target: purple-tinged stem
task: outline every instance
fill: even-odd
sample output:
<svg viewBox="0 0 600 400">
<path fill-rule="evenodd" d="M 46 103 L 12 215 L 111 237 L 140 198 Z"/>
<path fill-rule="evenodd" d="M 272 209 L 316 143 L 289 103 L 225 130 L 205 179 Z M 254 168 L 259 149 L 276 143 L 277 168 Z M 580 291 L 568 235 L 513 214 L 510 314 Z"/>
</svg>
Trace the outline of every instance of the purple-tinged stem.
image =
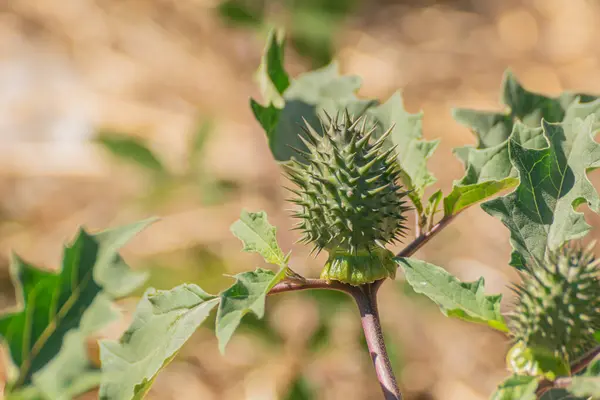
<svg viewBox="0 0 600 400">
<path fill-rule="evenodd" d="M 353 290 L 352 294 L 357 304 L 361 317 L 361 321 L 365 337 L 376 373 L 379 382 L 384 395 L 384 400 L 401 400 L 402 398 L 396 379 L 394 375 L 385 344 L 378 311 L 376 295 L 377 289 L 373 284 L 367 284 Z"/>
</svg>

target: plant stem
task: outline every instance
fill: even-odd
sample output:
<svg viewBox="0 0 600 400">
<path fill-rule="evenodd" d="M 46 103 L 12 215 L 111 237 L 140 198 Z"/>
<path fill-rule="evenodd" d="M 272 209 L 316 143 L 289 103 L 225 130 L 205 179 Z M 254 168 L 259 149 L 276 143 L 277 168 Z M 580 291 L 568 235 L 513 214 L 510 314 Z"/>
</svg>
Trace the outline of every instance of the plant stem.
<svg viewBox="0 0 600 400">
<path fill-rule="evenodd" d="M 361 317 L 361 321 L 365 337 L 376 373 L 384 395 L 384 400 L 401 400 L 402 396 L 398 387 L 386 349 L 377 306 L 377 288 L 372 284 L 367 284 L 353 290 L 352 294 L 357 304 Z"/>
<path fill-rule="evenodd" d="M 345 292 L 350 294 L 352 291 L 352 286 L 338 281 L 329 281 L 322 279 L 295 279 L 287 278 L 276 284 L 269 292 L 269 295 L 293 291 L 297 291 L 311 289 L 327 289 Z"/>
<path fill-rule="evenodd" d="M 409 244 L 401 251 L 397 255 L 397 257 L 408 257 L 415 253 L 418 250 L 425 244 L 434 236 L 451 222 L 459 213 L 452 215 L 444 217 L 428 231 L 418 236 Z"/>
<path fill-rule="evenodd" d="M 566 388 L 570 386 L 571 382 L 571 377 L 561 377 L 552 381 L 550 380 L 543 380 L 539 383 L 538 388 L 536 392 L 537 397 L 540 398 L 546 392 L 551 389 L 556 388 Z M 590 362 L 596 358 L 600 353 L 600 345 L 591 350 L 583 356 L 570 365 L 571 374 L 575 374 L 581 371 L 587 367 Z"/>
</svg>

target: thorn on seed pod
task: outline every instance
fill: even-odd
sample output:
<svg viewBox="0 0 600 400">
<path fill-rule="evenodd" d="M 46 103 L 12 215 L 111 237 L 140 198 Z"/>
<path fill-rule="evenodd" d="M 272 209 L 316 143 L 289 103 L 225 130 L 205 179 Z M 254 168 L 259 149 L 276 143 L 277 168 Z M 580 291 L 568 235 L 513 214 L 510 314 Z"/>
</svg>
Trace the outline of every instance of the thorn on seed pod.
<svg viewBox="0 0 600 400">
<path fill-rule="evenodd" d="M 377 125 L 367 124 L 366 117 L 355 118 L 346 111 L 339 116 L 326 115 L 321 121 L 322 134 L 305 121 L 306 126 L 300 134 L 306 135 L 305 148 L 298 151 L 304 162 L 297 161 L 286 171 L 290 180 L 297 184 L 298 188 L 295 192 L 298 198 L 294 202 L 302 206 L 295 216 L 303 221 L 304 242 L 312 243 L 318 251 L 325 250 L 329 252 L 330 258 L 321 277 L 358 285 L 395 275 L 396 266 L 391 259 L 394 255 L 382 246 L 398 241 L 404 235 L 406 228 L 406 212 L 408 208 L 405 202 L 407 192 L 403 190 L 398 181 L 399 167 L 394 149 L 387 145 Z"/>
<path fill-rule="evenodd" d="M 567 361 L 576 359 L 597 344 L 593 334 L 600 329 L 600 283 L 598 265 L 600 261 L 596 259 L 592 251 L 593 245 L 583 248 L 577 245 L 566 244 L 561 248 L 548 254 L 544 263 L 530 268 L 522 274 L 522 283 L 514 287 L 517 296 L 515 309 L 510 318 L 511 333 L 516 342 L 521 342 L 532 348 L 543 348 L 553 352 L 555 356 Z"/>
</svg>

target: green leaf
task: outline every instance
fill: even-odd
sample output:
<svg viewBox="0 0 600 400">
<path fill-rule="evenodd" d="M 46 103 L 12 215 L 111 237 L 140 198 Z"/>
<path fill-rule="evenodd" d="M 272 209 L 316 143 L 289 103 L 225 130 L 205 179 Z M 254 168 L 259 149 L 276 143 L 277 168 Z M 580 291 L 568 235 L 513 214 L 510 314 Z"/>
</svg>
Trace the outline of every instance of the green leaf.
<svg viewBox="0 0 600 400">
<path fill-rule="evenodd" d="M 528 347 L 522 342 L 516 342 L 508 352 L 506 358 L 507 366 L 509 370 L 516 374 L 543 377 L 550 380 L 556 379 L 557 377 L 570 375 L 570 367 L 567 361 L 560 357 L 556 356 L 553 352 L 543 348 L 535 348 Z"/>
<path fill-rule="evenodd" d="M 234 23 L 239 25 L 255 27 L 260 26 L 263 21 L 264 15 L 264 3 L 255 1 L 251 2 L 247 2 L 239 0 L 226 0 L 217 5 L 217 10 L 221 18 L 228 22 Z"/>
<path fill-rule="evenodd" d="M 239 219 L 232 224 L 230 229 L 233 234 L 243 242 L 244 246 L 243 251 L 259 253 L 264 258 L 266 262 L 276 265 L 285 266 L 287 262 L 285 255 L 277 243 L 276 232 L 276 228 L 268 222 L 266 213 L 262 211 L 254 213 L 243 210 Z"/>
<path fill-rule="evenodd" d="M 573 377 L 571 383 L 568 389 L 572 394 L 586 398 L 592 397 L 593 399 L 600 398 L 600 357 L 597 357 L 591 361 L 582 375 Z"/>
<path fill-rule="evenodd" d="M 574 395 L 583 397 L 587 398 L 591 396 L 592 398 L 596 399 L 600 398 L 600 377 L 596 376 L 576 376 L 572 378 L 570 387 L 567 389 Z"/>
<path fill-rule="evenodd" d="M 547 141 L 545 148 L 535 149 L 525 147 L 520 141 L 516 132 L 533 130 L 519 123 L 509 141 L 510 158 L 520 177 L 520 183 L 516 190 L 506 196 L 492 200 L 482 205 L 483 209 L 491 215 L 499 218 L 510 231 L 512 244 L 514 249 L 510 265 L 523 269 L 526 265 L 533 266 L 543 261 L 547 249 L 554 250 L 569 240 L 580 238 L 591 229 L 585 221 L 582 213 L 575 211 L 575 207 L 586 202 L 593 211 L 600 212 L 600 198 L 586 175 L 587 170 L 600 165 L 600 145 L 594 141 L 592 132 L 595 121 L 594 116 L 590 116 L 584 121 L 578 119 L 571 123 L 555 124 L 543 122 L 543 134 Z"/>
<path fill-rule="evenodd" d="M 79 329 L 74 329 L 66 334 L 60 352 L 47 364 L 40 371 L 33 375 L 33 383 L 45 399 L 62 400 L 68 400 L 95 387 L 100 385 L 100 370 L 93 365 L 88 358 L 87 344 L 86 339 L 95 332 L 101 329 L 114 320 L 120 315 L 113 309 L 110 298 L 104 293 L 100 293 L 83 315 Z"/>
<path fill-rule="evenodd" d="M 469 146 L 455 149 L 455 153 L 464 164 L 466 169 L 465 176 L 460 180 L 454 182 L 453 190 L 444 201 L 445 216 L 453 215 L 474 204 L 480 202 L 517 185 L 516 172 L 509 159 L 508 138 L 514 131 L 517 120 L 531 128 L 540 127 L 542 118 L 549 122 L 572 121 L 577 117 L 582 118 L 599 111 L 599 102 L 581 104 L 580 101 L 590 102 L 596 98 L 588 95 L 578 95 L 565 92 L 556 99 L 530 92 L 523 88 L 509 70 L 504 77 L 502 102 L 510 109 L 504 113 L 497 113 L 460 109 L 453 112 L 454 118 L 470 128 L 477 137 L 478 143 L 476 148 Z M 520 142 L 524 144 L 536 138 L 524 139 Z"/>
<path fill-rule="evenodd" d="M 304 376 L 300 375 L 293 381 L 289 389 L 289 390 L 283 398 L 285 400 L 311 400 L 317 398 L 316 393 L 313 387 L 312 387 Z"/>
<path fill-rule="evenodd" d="M 563 93 L 559 98 L 553 98 L 528 91 L 520 84 L 511 71 L 506 71 L 503 78 L 501 103 L 506 106 L 507 110 L 499 113 L 464 109 L 457 109 L 453 111 L 453 115 L 456 120 L 471 129 L 476 136 L 478 141 L 477 148 L 482 149 L 496 146 L 506 141 L 512 133 L 514 124 L 518 121 L 530 127 L 540 127 L 542 118 L 549 122 L 558 122 L 562 121 L 569 106 L 580 98 L 576 95 L 569 93 Z M 586 96 L 584 101 L 590 101 L 592 97 Z"/>
<path fill-rule="evenodd" d="M 420 260 L 405 258 L 396 258 L 397 262 L 404 272 L 406 281 L 412 286 L 415 292 L 423 294 L 438 304 L 441 310 L 445 315 L 461 319 L 466 321 L 484 324 L 503 332 L 509 332 L 500 310 L 501 295 L 494 295 L 486 296 L 484 290 L 484 279 L 480 277 L 478 281 L 466 283 L 460 281 L 442 268 Z"/>
<path fill-rule="evenodd" d="M 277 108 L 282 108 L 284 104 L 282 96 L 285 91 L 290 85 L 289 77 L 284 67 L 284 57 L 285 39 L 283 30 L 277 30 L 273 29 L 269 32 L 263 56 L 261 58 L 261 63 L 257 72 L 257 78 L 261 91 L 264 100 L 269 103 L 273 103 Z"/>
<path fill-rule="evenodd" d="M 120 400 L 141 399 L 148 391 L 159 371 L 172 360 L 183 345 L 206 318 L 219 301 L 216 297 L 208 294 L 196 285 L 184 284 L 167 291 L 158 291 L 152 288 L 147 290 L 137 308 L 130 326 L 118 342 L 103 340 L 100 345 L 103 375 L 99 398 L 103 400 Z"/>
<path fill-rule="evenodd" d="M 107 309 L 107 301 L 131 291 L 145 281 L 145 275 L 131 271 L 118 254 L 119 248 L 152 221 L 138 223 L 93 235 L 81 230 L 73 243 L 65 248 L 61 272 L 57 274 L 41 270 L 27 263 L 15 255 L 11 264 L 11 274 L 19 296 L 19 305 L 16 310 L 0 317 L 0 334 L 8 345 L 12 360 L 18 370 L 18 376 L 10 385 L 13 390 L 37 382 L 44 391 L 58 393 L 70 382 L 89 367 L 89 363 L 81 361 L 79 366 L 72 364 L 68 370 L 55 367 L 72 358 L 69 354 L 77 347 L 82 346 L 83 336 L 112 320 L 115 314 Z M 44 376 L 48 376 L 50 369 L 61 373 L 55 377 L 53 388 L 45 384 Z M 98 314 L 92 315 L 86 311 L 94 310 Z"/>
<path fill-rule="evenodd" d="M 508 378 L 498 386 L 497 391 L 492 395 L 491 400 L 536 400 L 536 391 L 538 384 L 536 377 L 515 375 Z"/>
<path fill-rule="evenodd" d="M 219 295 L 221 300 L 217 314 L 216 323 L 216 334 L 218 339 L 220 352 L 224 353 L 227 344 L 244 316 L 250 312 L 254 313 L 258 318 L 262 318 L 264 314 L 265 304 L 267 294 L 271 288 L 285 277 L 286 268 L 281 268 L 277 274 L 265 269 L 258 268 L 254 271 L 241 273 L 234 276 L 237 282 Z"/>
<path fill-rule="evenodd" d="M 587 397 L 578 397 L 570 393 L 566 390 L 562 389 L 551 389 L 543 394 L 540 400 L 591 400 Z"/>
<path fill-rule="evenodd" d="M 152 172 L 162 174 L 167 172 L 161 161 L 155 155 L 146 145 L 144 142 L 137 138 L 108 132 L 102 132 L 96 137 L 96 141 L 115 156 L 120 158 L 125 161 L 131 162 Z"/>
<path fill-rule="evenodd" d="M 258 79 L 266 106 L 251 99 L 251 107 L 255 116 L 267 134 L 269 145 L 275 159 L 280 162 L 288 162 L 292 156 L 300 158 L 292 148 L 307 149 L 299 137 L 304 134 L 299 127 L 304 125 L 303 119 L 307 120 L 317 131 L 321 130 L 318 114 L 324 111 L 334 115 L 346 108 L 351 114 L 360 115 L 369 107 L 377 103 L 370 100 L 359 100 L 354 93 L 360 88 L 361 80 L 355 76 L 340 76 L 337 63 L 332 63 L 325 67 L 301 75 L 291 81 L 283 66 L 283 36 L 271 31 L 258 73 Z"/>
<path fill-rule="evenodd" d="M 418 210 L 422 213 L 421 199 L 424 193 L 424 189 L 435 182 L 435 177 L 427 170 L 427 162 L 439 144 L 439 140 L 425 141 L 422 137 L 422 121 L 423 113 L 411 114 L 404 109 L 403 101 L 400 93 L 396 92 L 383 104 L 369 109 L 367 114 L 374 117 L 382 129 L 381 133 L 392 128 L 389 141 L 392 146 L 396 146 L 398 161 L 402 169 L 402 179 L 408 190 L 412 190 L 410 196 Z"/>
</svg>

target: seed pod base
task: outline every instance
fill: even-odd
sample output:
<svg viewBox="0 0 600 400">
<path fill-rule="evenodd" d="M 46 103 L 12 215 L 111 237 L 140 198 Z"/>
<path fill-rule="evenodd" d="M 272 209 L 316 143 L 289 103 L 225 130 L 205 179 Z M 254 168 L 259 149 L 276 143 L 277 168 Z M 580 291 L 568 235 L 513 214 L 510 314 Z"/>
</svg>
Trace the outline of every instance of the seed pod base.
<svg viewBox="0 0 600 400">
<path fill-rule="evenodd" d="M 395 277 L 397 266 L 394 260 L 394 254 L 385 248 L 377 247 L 369 250 L 362 250 L 357 253 L 351 253 L 341 250 L 331 252 L 328 260 L 321 274 L 321 279 L 340 281 L 354 286 L 358 286 L 362 284 L 371 283 L 377 280 Z"/>
</svg>

